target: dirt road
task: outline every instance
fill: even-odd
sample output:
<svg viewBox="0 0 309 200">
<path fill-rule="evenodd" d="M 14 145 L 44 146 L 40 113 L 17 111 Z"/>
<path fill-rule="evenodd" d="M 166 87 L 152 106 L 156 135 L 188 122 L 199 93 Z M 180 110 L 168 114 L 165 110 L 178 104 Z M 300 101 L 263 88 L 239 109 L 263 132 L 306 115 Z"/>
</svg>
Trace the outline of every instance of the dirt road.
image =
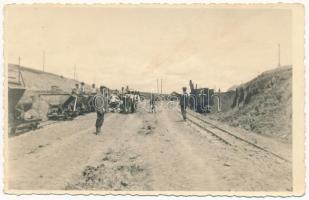
<svg viewBox="0 0 309 200">
<path fill-rule="evenodd" d="M 9 138 L 8 173 L 8 189 L 52 190 L 75 189 L 120 190 L 171 190 L 252 191 L 283 191 L 292 190 L 292 172 L 290 164 L 254 149 L 226 145 L 189 122 L 184 122 L 176 111 L 166 109 L 160 110 L 155 114 L 142 110 L 132 114 L 109 113 L 106 117 L 102 135 L 98 136 L 94 134 L 94 123 L 96 117 L 94 113 L 82 116 L 72 121 L 59 122 L 25 134 L 17 137 Z"/>
</svg>

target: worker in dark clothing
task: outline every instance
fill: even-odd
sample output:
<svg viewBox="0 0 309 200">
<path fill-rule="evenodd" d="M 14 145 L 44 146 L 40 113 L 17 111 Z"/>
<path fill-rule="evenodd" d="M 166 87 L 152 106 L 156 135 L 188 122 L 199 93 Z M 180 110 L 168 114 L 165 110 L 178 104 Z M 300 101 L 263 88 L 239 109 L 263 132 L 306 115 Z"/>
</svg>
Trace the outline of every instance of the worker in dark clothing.
<svg viewBox="0 0 309 200">
<path fill-rule="evenodd" d="M 150 104 L 151 112 L 154 113 L 156 112 L 155 102 L 155 98 L 154 95 L 151 95 L 150 100 Z"/>
<path fill-rule="evenodd" d="M 103 126 L 105 112 L 107 112 L 108 107 L 108 99 L 107 88 L 103 86 L 101 86 L 98 95 L 96 95 L 95 100 L 95 106 L 97 114 L 96 125 L 95 123 L 96 129 L 96 133 L 98 136 L 101 132 L 101 130 L 102 124 Z"/>
<path fill-rule="evenodd" d="M 92 112 L 96 111 L 95 107 L 95 103 L 94 100 L 95 102 L 95 97 L 98 93 L 98 89 L 96 87 L 94 83 L 93 82 L 91 90 L 89 94 L 90 98 L 91 98 L 89 102 L 89 104 L 91 112 Z"/>
<path fill-rule="evenodd" d="M 188 104 L 189 96 L 188 98 L 188 93 L 186 92 L 187 88 L 185 87 L 181 88 L 183 89 L 183 93 L 180 98 L 180 102 L 181 112 L 182 115 L 184 120 L 186 121 L 186 111 Z"/>
</svg>

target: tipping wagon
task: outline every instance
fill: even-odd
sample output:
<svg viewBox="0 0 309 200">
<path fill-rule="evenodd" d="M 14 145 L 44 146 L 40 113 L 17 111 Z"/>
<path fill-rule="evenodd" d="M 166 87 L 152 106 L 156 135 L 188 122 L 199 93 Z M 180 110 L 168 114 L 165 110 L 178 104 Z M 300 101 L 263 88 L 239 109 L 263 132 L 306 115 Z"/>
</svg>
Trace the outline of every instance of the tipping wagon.
<svg viewBox="0 0 309 200">
<path fill-rule="evenodd" d="M 49 106 L 47 114 L 47 118 L 50 120 L 63 120 L 72 119 L 79 115 L 79 110 L 77 107 L 77 96 L 68 94 L 50 94 L 53 95 L 63 95 L 68 96 L 66 97 L 64 102 L 53 103 L 49 103 Z"/>
<path fill-rule="evenodd" d="M 57 102 L 51 103 L 49 103 L 49 108 L 47 114 L 48 119 L 51 120 L 68 120 L 73 119 L 79 115 L 82 115 L 91 112 L 95 111 L 94 106 L 93 100 L 93 96 L 91 95 L 80 95 L 65 93 L 59 93 L 57 94 L 40 94 L 43 95 L 51 95 L 55 96 L 59 95 L 66 96 L 66 98 L 60 98 L 63 99 Z"/>
<path fill-rule="evenodd" d="M 17 66 L 17 68 L 9 68 L 8 73 L 8 119 L 9 131 L 11 135 L 15 135 L 17 132 L 21 132 L 35 129 L 39 126 L 41 119 L 37 117 L 27 115 L 27 111 L 29 111 L 32 107 L 32 102 L 20 102 L 26 90 L 25 84 L 21 73 L 20 66 Z"/>
</svg>

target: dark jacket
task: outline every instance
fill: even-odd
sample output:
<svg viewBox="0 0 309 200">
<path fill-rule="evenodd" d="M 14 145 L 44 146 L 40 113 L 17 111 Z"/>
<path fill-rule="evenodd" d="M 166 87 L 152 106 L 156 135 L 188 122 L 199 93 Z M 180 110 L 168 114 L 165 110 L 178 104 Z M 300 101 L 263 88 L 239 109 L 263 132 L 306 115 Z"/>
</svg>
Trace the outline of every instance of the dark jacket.
<svg viewBox="0 0 309 200">
<path fill-rule="evenodd" d="M 95 102 L 95 107 L 97 112 L 103 113 L 108 112 L 108 97 L 106 95 L 100 94 L 98 95 L 96 95 L 94 100 Z"/>
<path fill-rule="evenodd" d="M 180 106 L 186 108 L 188 105 L 189 101 L 189 97 L 187 93 L 185 93 L 181 95 L 180 98 Z"/>
</svg>

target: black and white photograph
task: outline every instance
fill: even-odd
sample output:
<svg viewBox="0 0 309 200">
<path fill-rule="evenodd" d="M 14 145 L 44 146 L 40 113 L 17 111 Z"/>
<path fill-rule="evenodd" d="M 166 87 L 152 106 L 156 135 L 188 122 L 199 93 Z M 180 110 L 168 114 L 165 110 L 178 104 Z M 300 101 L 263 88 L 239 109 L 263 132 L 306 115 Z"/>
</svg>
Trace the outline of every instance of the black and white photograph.
<svg viewBox="0 0 309 200">
<path fill-rule="evenodd" d="M 256 196 L 271 195 L 302 195 L 305 189 L 304 142 L 304 7 L 300 4 L 215 4 L 175 5 L 145 4 L 141 5 L 123 4 L 13 4 L 4 6 L 4 143 L 4 180 L 5 192 L 13 194 L 97 194 L 200 195 L 215 194 Z"/>
</svg>

